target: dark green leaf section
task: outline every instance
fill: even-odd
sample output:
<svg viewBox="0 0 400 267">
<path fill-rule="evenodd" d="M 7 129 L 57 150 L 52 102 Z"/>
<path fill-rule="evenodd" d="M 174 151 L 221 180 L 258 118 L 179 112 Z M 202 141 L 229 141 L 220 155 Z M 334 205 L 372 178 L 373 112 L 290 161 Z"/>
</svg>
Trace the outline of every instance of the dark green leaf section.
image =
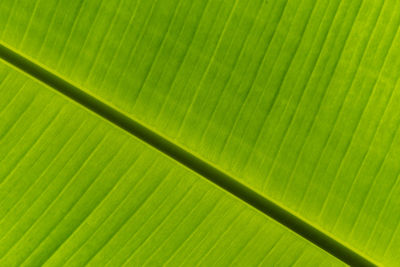
<svg viewBox="0 0 400 267">
<path fill-rule="evenodd" d="M 325 266 L 341 266 L 341 262 L 212 184 L 166 157 L 120 129 L 75 104 L 35 81 L 1 63 L 0 70 L 0 266 L 84 266 L 118 266 L 125 264 L 129 266 L 148 265 L 190 266 L 197 264 L 204 266 L 247 265 L 315 266 L 321 264 Z"/>
</svg>

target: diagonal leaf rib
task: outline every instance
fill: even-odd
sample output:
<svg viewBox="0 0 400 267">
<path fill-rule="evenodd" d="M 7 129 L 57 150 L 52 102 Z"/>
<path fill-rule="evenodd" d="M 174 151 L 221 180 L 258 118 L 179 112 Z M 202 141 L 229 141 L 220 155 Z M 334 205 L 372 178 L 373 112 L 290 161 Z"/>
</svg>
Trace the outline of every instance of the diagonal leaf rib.
<svg viewBox="0 0 400 267">
<path fill-rule="evenodd" d="M 377 266 L 374 262 L 358 253 L 351 248 L 340 242 L 292 213 L 276 203 L 260 194 L 209 163 L 174 143 L 118 110 L 104 102 L 78 88 L 71 83 L 37 64 L 0 43 L 0 58 L 14 67 L 24 72 L 81 105 L 115 125 L 121 128 L 195 172 L 245 202 L 249 205 L 270 217 L 339 259 L 348 264 L 356 266 Z"/>
</svg>

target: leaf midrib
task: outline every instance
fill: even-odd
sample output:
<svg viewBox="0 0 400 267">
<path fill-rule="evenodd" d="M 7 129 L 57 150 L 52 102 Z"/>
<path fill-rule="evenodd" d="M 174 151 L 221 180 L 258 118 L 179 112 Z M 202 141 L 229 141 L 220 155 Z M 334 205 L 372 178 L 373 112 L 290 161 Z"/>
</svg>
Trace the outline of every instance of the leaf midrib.
<svg viewBox="0 0 400 267">
<path fill-rule="evenodd" d="M 156 132 L 147 127 L 138 121 L 133 119 L 119 110 L 77 87 L 70 82 L 23 55 L 0 43 L 0 57 L 4 62 L 25 73 L 54 90 L 58 92 L 81 105 L 90 111 L 122 129 L 181 164 L 243 201 L 252 207 L 268 216 L 342 261 L 350 265 L 361 266 L 378 266 L 373 261 L 360 253 L 299 217 L 280 205 L 264 196 L 236 179 L 205 160 L 200 158 Z"/>
</svg>

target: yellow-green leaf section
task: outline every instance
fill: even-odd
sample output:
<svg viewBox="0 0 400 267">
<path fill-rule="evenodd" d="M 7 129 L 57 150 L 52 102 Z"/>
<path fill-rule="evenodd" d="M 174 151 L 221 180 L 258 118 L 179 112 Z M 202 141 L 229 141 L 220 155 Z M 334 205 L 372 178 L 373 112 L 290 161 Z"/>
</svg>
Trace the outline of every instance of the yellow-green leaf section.
<svg viewBox="0 0 400 267">
<path fill-rule="evenodd" d="M 24 75 L 1 63 L 0 65 L 0 266 L 121 266 L 157 266 L 163 264 L 170 266 L 190 266 L 197 264 L 204 266 L 225 266 L 229 265 L 250 266 L 262 265 L 299 266 L 339 266 L 343 263 L 196 174 L 178 164 L 124 131 Z"/>
<path fill-rule="evenodd" d="M 110 1 L 50 0 L 28 1 L 3 0 L 0 4 L 0 41 L 18 52 L 44 65 L 50 70 L 116 107 L 195 154 L 213 164 L 267 197 L 274 200 L 354 249 L 385 265 L 394 266 L 400 262 L 400 234 L 398 229 L 400 217 L 399 144 L 398 128 L 400 115 L 398 86 L 400 46 L 398 31 L 400 22 L 400 2 L 396 0 L 257 0 L 253 1 L 233 0 L 170 0 Z"/>
</svg>

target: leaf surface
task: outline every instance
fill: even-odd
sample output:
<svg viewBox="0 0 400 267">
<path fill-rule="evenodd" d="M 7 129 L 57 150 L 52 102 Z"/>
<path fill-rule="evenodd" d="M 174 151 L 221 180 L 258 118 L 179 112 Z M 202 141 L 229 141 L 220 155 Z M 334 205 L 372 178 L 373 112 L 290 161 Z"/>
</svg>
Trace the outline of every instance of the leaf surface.
<svg viewBox="0 0 400 267">
<path fill-rule="evenodd" d="M 118 128 L 31 79 L 1 63 L 0 68 L 1 85 L 0 90 L 0 127 L 1 131 L 0 148 L 1 205 L 0 212 L 0 266 L 61 266 L 103 265 L 116 266 L 126 264 L 132 266 L 166 264 L 171 266 L 200 264 L 205 266 L 274 264 L 287 265 L 322 264 L 341 266 L 341 262 L 199 176 L 177 164 L 167 157 Z"/>
<path fill-rule="evenodd" d="M 400 46 L 398 31 L 400 21 L 400 2 L 394 0 L 338 1 L 306 0 L 240 1 L 198 0 L 192 1 L 164 0 L 144 1 L 19 1 L 3 0 L 1 4 L 0 33 L 2 42 L 113 106 L 240 181 L 266 197 L 273 200 L 350 247 L 385 265 L 394 266 L 399 262 L 400 235 L 398 231 L 400 213 L 399 182 L 399 90 L 398 86 Z"/>
</svg>

